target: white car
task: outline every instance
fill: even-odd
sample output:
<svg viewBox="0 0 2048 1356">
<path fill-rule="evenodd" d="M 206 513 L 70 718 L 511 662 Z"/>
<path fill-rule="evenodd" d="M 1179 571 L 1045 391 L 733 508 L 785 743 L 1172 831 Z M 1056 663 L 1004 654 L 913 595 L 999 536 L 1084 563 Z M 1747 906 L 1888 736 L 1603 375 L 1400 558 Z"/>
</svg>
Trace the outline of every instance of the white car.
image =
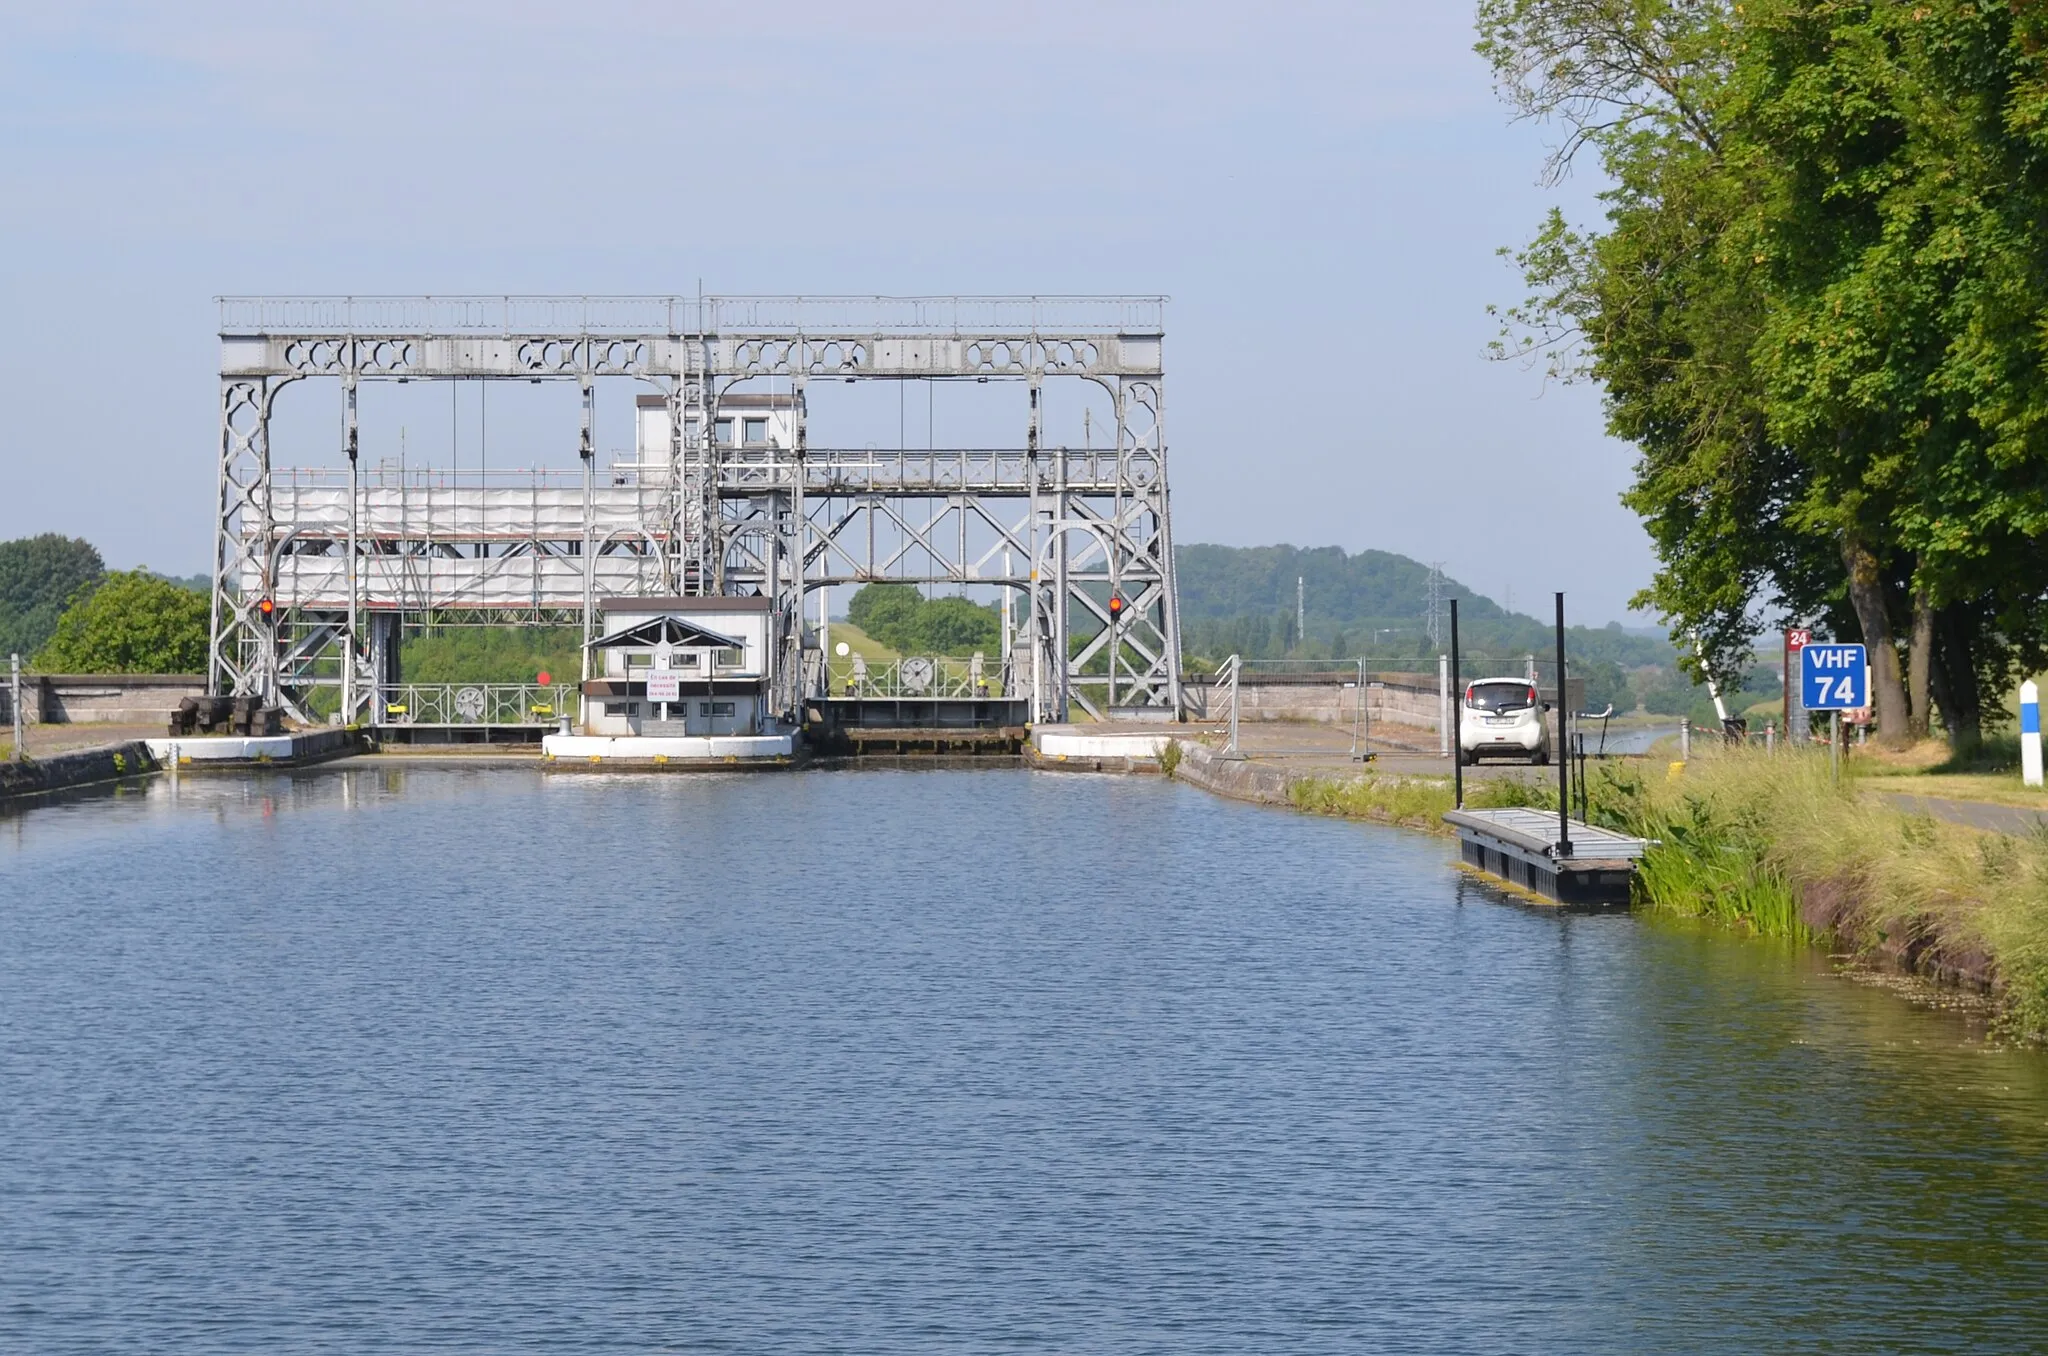
<svg viewBox="0 0 2048 1356">
<path fill-rule="evenodd" d="M 1460 720 L 1459 756 L 1464 765 L 1474 765 L 1486 756 L 1511 756 L 1540 766 L 1549 762 L 1550 736 L 1546 714 L 1550 705 L 1540 701 L 1537 687 L 1525 678 L 1487 678 L 1469 683 L 1464 690 Z"/>
</svg>

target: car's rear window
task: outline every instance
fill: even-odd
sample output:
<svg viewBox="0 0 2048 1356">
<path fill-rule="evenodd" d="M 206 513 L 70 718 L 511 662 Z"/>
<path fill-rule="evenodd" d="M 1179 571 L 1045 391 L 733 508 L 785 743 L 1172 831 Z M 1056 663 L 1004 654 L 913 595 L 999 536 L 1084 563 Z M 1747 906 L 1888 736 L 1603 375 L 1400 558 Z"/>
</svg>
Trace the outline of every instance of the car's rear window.
<svg viewBox="0 0 2048 1356">
<path fill-rule="evenodd" d="M 1521 682 L 1489 682 L 1472 684 L 1467 691 L 1467 705 L 1480 711 L 1499 712 L 1528 708 L 1536 704 L 1536 690 L 1529 685 Z"/>
</svg>

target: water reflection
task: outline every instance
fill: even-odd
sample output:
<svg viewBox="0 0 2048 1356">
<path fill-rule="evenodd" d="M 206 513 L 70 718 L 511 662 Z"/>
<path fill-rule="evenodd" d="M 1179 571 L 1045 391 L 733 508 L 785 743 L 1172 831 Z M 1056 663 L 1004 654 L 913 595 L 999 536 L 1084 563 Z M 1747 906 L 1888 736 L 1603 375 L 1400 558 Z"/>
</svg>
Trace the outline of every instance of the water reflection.
<svg viewBox="0 0 2048 1356">
<path fill-rule="evenodd" d="M 2048 1322 L 2048 1224 L 2040 1184 L 2048 1143 L 2048 1060 L 1977 1044 L 1966 1021 L 1835 979 L 1820 955 L 1630 918 L 1565 917 L 1507 903 L 1426 837 L 1234 805 L 1171 784 L 997 771 L 564 778 L 517 770 L 358 768 L 171 782 L 14 816 L 0 844 L 0 1144 L 0 1332 L 21 1349 L 724 1350 L 1638 1351 L 2023 1349 Z"/>
</svg>

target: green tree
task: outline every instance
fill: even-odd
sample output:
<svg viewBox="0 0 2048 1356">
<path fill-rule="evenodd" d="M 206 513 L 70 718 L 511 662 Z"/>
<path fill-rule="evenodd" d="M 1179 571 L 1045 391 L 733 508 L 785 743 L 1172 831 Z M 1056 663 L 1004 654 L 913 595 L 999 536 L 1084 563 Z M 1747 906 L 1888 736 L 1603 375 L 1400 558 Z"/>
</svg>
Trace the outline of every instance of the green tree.
<svg viewBox="0 0 2048 1356">
<path fill-rule="evenodd" d="M 892 648 L 902 650 L 915 649 L 914 645 L 898 644 L 894 637 L 908 639 L 907 629 L 924 600 L 916 588 L 910 584 L 870 583 L 856 592 L 848 605 L 848 620 L 871 636 Z"/>
<path fill-rule="evenodd" d="M 992 654 L 1000 646 L 1000 614 L 995 607 L 956 597 L 926 600 L 913 585 L 877 582 L 862 587 L 849 602 L 847 619 L 884 645 L 907 654 L 961 655 L 977 651 Z"/>
<path fill-rule="evenodd" d="M 1936 699 L 1954 735 L 1972 736 L 1984 694 L 2038 655 L 2048 558 L 2032 545 L 2048 526 L 2044 485 L 2044 251 L 2042 23 L 2038 10 L 1946 0 L 1907 5 L 1873 0 L 1485 0 L 1479 46 L 1523 114 L 1556 119 L 1568 132 L 1554 167 L 1591 145 L 1611 178 L 1605 231 L 1579 236 L 1555 216 L 1521 260 L 1536 292 L 1508 315 L 1509 352 L 1547 356 L 1561 376 L 1590 375 L 1606 388 L 1611 429 L 1642 452 L 1628 502 L 1642 513 L 1663 564 L 1645 597 L 1699 645 L 1688 666 L 1732 678 L 1766 609 L 1860 631 L 1872 652 L 1879 731 L 1892 739 L 1922 727 Z"/>
<path fill-rule="evenodd" d="M 1500 90 L 1524 117 L 1554 121 L 1566 132 L 1547 169 L 1557 178 L 1590 146 L 1608 177 L 1606 232 L 1588 236 L 1572 231 L 1556 211 L 1519 260 L 1534 291 L 1521 306 L 1508 309 L 1500 355 L 1541 359 L 1563 381 L 1589 377 L 1605 388 L 1610 431 L 1640 450 L 1634 484 L 1624 501 L 1642 515 L 1662 565 L 1638 603 L 1659 609 L 1687 639 L 1685 667 L 1726 676 L 1748 653 L 1768 585 L 1781 594 L 1807 555 L 1777 507 L 1796 488 L 1802 469 L 1766 436 L 1762 398 L 1748 354 L 1761 323 L 1754 261 L 1733 248 L 1728 233 L 1747 205 L 1740 177 L 1727 171 L 1721 101 L 1729 63 L 1731 5 L 1705 0 L 1486 0 L 1480 7 L 1480 52 L 1492 62 Z"/>
<path fill-rule="evenodd" d="M 1794 511 L 1809 529 L 1839 542 L 1848 598 L 1872 653 L 1879 732 L 1892 739 L 1926 726 L 1940 609 L 1989 601 L 2027 636 L 2032 619 L 1996 604 L 2037 597 L 2044 579 L 2030 542 L 2044 523 L 2039 442 L 2000 424 L 2039 379 L 2043 298 L 2037 223 L 2045 206 L 2036 151 L 2014 140 L 2006 121 L 2015 83 L 2030 60 L 2016 44 L 2011 17 L 1968 2 L 1816 4 L 1776 0 L 1751 14 L 1736 101 L 1761 157 L 1754 249 L 1766 266 L 1771 308 L 1757 351 L 1773 432 L 1814 469 L 1811 493 Z M 1945 659 L 1943 669 L 1996 667 L 1998 645 L 1949 632 L 1949 642 L 1982 652 Z M 1961 690 L 1949 692 L 1950 724 L 1968 734 L 1975 715 Z M 1903 671 L 1894 641 L 1908 637 Z"/>
<path fill-rule="evenodd" d="M 962 596 L 927 600 L 914 615 L 910 632 L 917 643 L 909 648 L 926 653 L 958 655 L 979 651 L 992 655 L 1000 645 L 1000 615 L 993 607 L 976 604 Z"/>
<path fill-rule="evenodd" d="M 0 543 L 0 662 L 10 653 L 19 653 L 26 658 L 42 648 L 57 628 L 58 619 L 76 595 L 98 583 L 105 571 L 101 556 L 88 542 L 52 533 Z"/>
<path fill-rule="evenodd" d="M 203 673 L 208 657 L 209 598 L 139 569 L 110 574 L 63 612 L 52 637 L 35 658 L 36 667 L 46 672 L 95 673 Z"/>
</svg>

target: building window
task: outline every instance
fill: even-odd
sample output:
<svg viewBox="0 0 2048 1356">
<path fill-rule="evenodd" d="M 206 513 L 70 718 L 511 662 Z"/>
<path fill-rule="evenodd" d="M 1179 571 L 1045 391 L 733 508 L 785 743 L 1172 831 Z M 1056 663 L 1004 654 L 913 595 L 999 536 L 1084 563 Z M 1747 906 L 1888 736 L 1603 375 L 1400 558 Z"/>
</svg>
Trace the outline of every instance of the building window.
<svg viewBox="0 0 2048 1356">
<path fill-rule="evenodd" d="M 698 651 L 685 651 L 672 656 L 672 666 L 678 670 L 697 671 L 702 667 L 702 653 Z"/>
<path fill-rule="evenodd" d="M 627 658 L 628 668 L 651 668 L 654 661 L 653 653 L 628 653 Z"/>
<path fill-rule="evenodd" d="M 768 420 L 750 418 L 743 421 L 744 442 L 747 447 L 762 447 L 768 445 Z"/>
<path fill-rule="evenodd" d="M 718 668 L 725 669 L 740 668 L 744 662 L 744 650 L 737 648 L 721 648 L 716 653 L 716 663 Z"/>
<path fill-rule="evenodd" d="M 723 446 L 731 446 L 733 438 L 733 420 L 728 417 L 715 421 L 715 436 L 717 444 Z"/>
<path fill-rule="evenodd" d="M 731 701 L 715 701 L 708 704 L 710 708 L 709 714 L 715 717 L 730 717 L 736 714 L 736 703 Z"/>
</svg>

